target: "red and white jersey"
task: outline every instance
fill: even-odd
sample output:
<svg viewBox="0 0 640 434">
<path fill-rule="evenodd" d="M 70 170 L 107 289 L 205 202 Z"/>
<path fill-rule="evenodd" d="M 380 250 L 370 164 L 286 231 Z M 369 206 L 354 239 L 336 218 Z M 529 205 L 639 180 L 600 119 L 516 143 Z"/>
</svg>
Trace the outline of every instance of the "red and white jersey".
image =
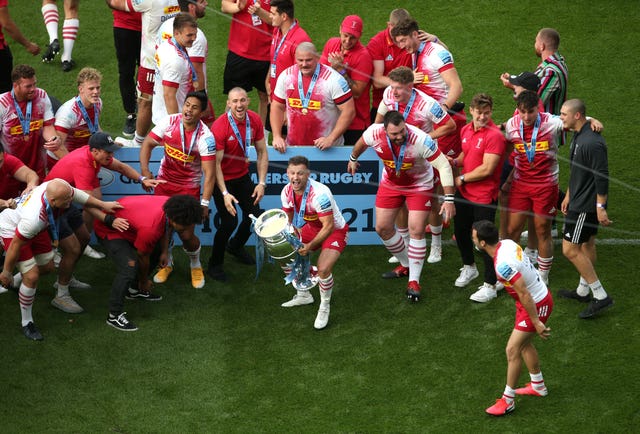
<svg viewBox="0 0 640 434">
<path fill-rule="evenodd" d="M 499 191 L 501 174 L 506 148 L 506 141 L 500 129 L 491 120 L 487 125 L 481 128 L 476 131 L 472 122 L 464 126 L 460 132 L 462 153 L 463 151 L 464 155 L 462 173 L 468 173 L 483 164 L 485 154 L 494 154 L 500 156 L 500 161 L 491 175 L 479 181 L 464 183 L 458 187 L 461 194 L 469 201 L 474 203 L 487 204 L 497 200 Z"/>
<path fill-rule="evenodd" d="M 370 94 L 371 78 L 373 74 L 373 62 L 367 49 L 358 41 L 352 49 L 342 52 L 342 49 L 340 37 L 329 38 L 324 47 L 320 61 L 327 66 L 331 66 L 327 56 L 333 52 L 341 52 L 344 57 L 343 64 L 347 75 L 351 80 L 364 82 L 367 83 L 365 89 L 359 97 L 354 99 L 356 115 L 348 129 L 353 130 L 363 130 L 371 124 L 370 119 Z"/>
<path fill-rule="evenodd" d="M 390 86 L 384 90 L 382 101 L 379 104 L 377 112 L 383 116 L 389 111 L 395 110 L 400 112 L 403 116 L 407 124 L 417 127 L 427 133 L 449 122 L 450 116 L 440 105 L 436 100 L 424 93 L 416 89 L 412 89 L 415 97 L 407 113 L 407 107 L 411 100 L 406 103 L 398 103 L 394 97 Z"/>
<path fill-rule="evenodd" d="M 334 229 L 342 229 L 347 224 L 329 188 L 323 184 L 315 180 L 309 179 L 310 186 L 305 206 L 304 215 L 304 222 L 318 228 L 323 227 L 319 219 L 324 216 L 333 215 L 334 225 Z M 296 212 L 300 210 L 303 195 L 297 196 L 294 192 L 291 184 L 289 183 L 282 190 L 281 195 L 282 209 L 286 212 L 293 212 L 295 217 Z"/>
<path fill-rule="evenodd" d="M 220 116 L 212 125 L 211 130 L 215 138 L 216 152 L 223 151 L 224 153 L 221 163 L 221 167 L 225 181 L 230 180 L 237 179 L 247 174 L 249 170 L 249 161 L 245 151 L 247 144 L 246 137 L 247 133 L 246 124 L 247 117 L 249 118 L 250 132 L 250 145 L 253 146 L 258 141 L 264 139 L 264 127 L 260 117 L 255 111 L 247 110 L 245 118 L 241 121 L 234 118 L 242 143 L 240 143 L 231 125 L 227 114 Z"/>
<path fill-rule="evenodd" d="M 173 87 L 177 89 L 176 97 L 177 103 L 177 107 L 181 109 L 188 93 L 195 90 L 192 79 L 193 77 L 193 71 L 188 59 L 180 49 L 169 39 L 161 43 L 158 47 L 155 57 L 156 61 L 155 70 L 154 96 L 152 104 L 152 121 L 155 125 L 164 117 L 168 114 L 164 98 L 163 86 Z"/>
<path fill-rule="evenodd" d="M 515 300 L 520 301 L 518 296 L 513 288 L 513 284 L 517 281 L 522 278 L 525 285 L 535 303 L 542 301 L 548 295 L 548 289 L 539 276 L 538 272 L 523 251 L 521 246 L 509 239 L 503 239 L 498 243 L 494 259 L 494 264 L 496 273 L 498 280 L 504 284 L 506 290 Z"/>
<path fill-rule="evenodd" d="M 41 179 L 45 177 L 46 157 L 44 146 L 44 140 L 42 136 L 42 130 L 44 126 L 54 125 L 54 116 L 50 100 L 47 94 L 44 90 L 37 88 L 32 103 L 32 110 L 28 136 L 24 136 L 22 126 L 14 105 L 14 100 L 10 91 L 0 95 L 0 140 L 4 146 L 6 152 L 19 158 L 23 163 L 36 172 Z M 26 115 L 27 100 L 19 103 L 20 111 Z"/>
<path fill-rule="evenodd" d="M 306 32 L 300 26 L 296 19 L 294 25 L 283 35 L 279 27 L 274 28 L 272 38 L 270 49 L 270 58 L 269 80 L 272 96 L 276 85 L 277 79 L 285 69 L 295 64 L 295 51 L 298 45 L 303 42 L 311 42 L 311 39 Z"/>
<path fill-rule="evenodd" d="M 202 63 L 203 65 L 205 78 L 206 76 L 206 60 L 208 53 L 208 41 L 203 31 L 198 27 L 196 38 L 191 47 L 186 48 L 188 55 L 193 63 Z M 173 24 L 175 17 L 172 17 L 165 21 L 160 27 L 158 33 L 156 42 L 158 46 L 164 41 L 171 39 L 173 35 Z M 206 86 L 206 79 L 205 84 Z"/>
<path fill-rule="evenodd" d="M 433 186 L 433 168 L 430 163 L 441 154 L 436 143 L 428 134 L 414 126 L 406 124 L 407 132 L 406 145 L 399 172 L 396 174 L 396 159 L 400 157 L 401 147 L 391 144 L 384 128 L 383 124 L 373 124 L 363 134 L 362 138 L 366 145 L 373 148 L 383 162 L 384 170 L 381 183 L 394 188 L 409 189 L 430 190 Z"/>
<path fill-rule="evenodd" d="M 0 238 L 13 238 L 15 235 L 24 240 L 31 239 L 50 226 L 50 218 L 47 212 L 47 208 L 44 196 L 47 188 L 48 182 L 44 182 L 31 191 L 30 193 L 20 198 L 15 209 L 5 209 L 0 215 Z M 82 205 L 88 200 L 88 194 L 73 188 L 72 198 L 74 203 Z M 53 220 L 55 221 L 65 210 L 53 208 L 51 210 Z"/>
<path fill-rule="evenodd" d="M 140 58 L 140 66 L 153 70 L 155 66 L 154 56 L 156 49 L 156 40 L 159 28 L 163 22 L 179 13 L 180 9 L 177 0 L 126 0 L 126 5 L 127 11 L 134 11 L 142 13 L 141 49 Z"/>
<path fill-rule="evenodd" d="M 540 124 L 536 140 L 533 162 L 529 162 L 526 152 L 526 148 L 530 147 L 534 126 L 523 126 L 524 138 L 521 137 L 520 128 L 522 121 L 518 113 L 507 121 L 505 130 L 507 140 L 514 144 L 514 180 L 523 181 L 534 184 L 558 184 L 559 167 L 557 158 L 559 134 L 563 131 L 563 124 L 559 117 L 546 113 L 540 113 Z M 528 145 L 525 147 L 525 140 Z"/>
<path fill-rule="evenodd" d="M 164 152 L 157 178 L 166 180 L 172 184 L 188 188 L 196 188 L 200 186 L 202 177 L 201 160 L 214 160 L 216 151 L 215 139 L 204 123 L 200 121 L 195 142 L 192 137 L 196 130 L 184 131 L 184 139 L 181 134 L 182 113 L 164 116 L 149 133 L 153 139 L 164 147 Z"/>
<path fill-rule="evenodd" d="M 350 88 L 345 79 L 337 72 L 328 66 L 320 64 L 320 70 L 317 80 L 311 94 L 306 114 L 304 114 L 302 100 L 298 87 L 298 80 L 299 70 L 297 64 L 287 68 L 278 78 L 273 95 L 273 100 L 286 105 L 286 112 L 288 129 L 287 144 L 291 146 L 312 146 L 314 140 L 320 137 L 326 137 L 333 130 L 340 115 L 340 111 L 337 106 L 349 100 L 352 96 Z M 312 76 L 303 76 L 303 96 L 307 93 L 311 83 Z M 341 136 L 334 145 L 341 145 L 345 142 Z"/>
<path fill-rule="evenodd" d="M 5 152 L 4 155 L 4 162 L 0 168 L 0 198 L 5 200 L 17 197 L 20 193 L 20 188 L 13 188 L 13 182 L 16 171 L 25 166 L 23 162 L 16 157 Z"/>
<path fill-rule="evenodd" d="M 88 144 L 89 139 L 91 136 L 91 132 L 75 97 L 63 104 L 58 110 L 55 115 L 55 130 L 68 134 L 65 143 L 66 148 L 70 152 Z M 102 110 L 102 100 L 100 99 L 98 103 L 85 108 L 90 121 L 93 123 L 96 118 L 99 120 Z M 48 152 L 48 155 L 55 159 L 57 159 L 53 153 Z M 100 129 L 99 122 L 96 126 Z"/>
<path fill-rule="evenodd" d="M 269 61 L 270 48 L 274 29 L 270 22 L 262 20 L 258 15 L 250 14 L 247 10 L 254 2 L 254 0 L 248 0 L 245 5 L 244 9 L 234 14 L 230 26 L 228 42 L 228 50 L 243 58 L 259 61 Z M 271 0 L 255 0 L 255 2 L 260 3 L 260 7 L 266 11 L 270 11 Z"/>
<path fill-rule="evenodd" d="M 448 95 L 449 89 L 441 74 L 442 72 L 455 68 L 453 57 L 449 51 L 439 44 L 431 42 L 427 42 L 420 54 L 414 53 L 412 58 L 417 58 L 414 64 L 414 69 L 424 73 L 424 78 L 422 83 L 416 85 L 417 88 L 435 99 L 440 103 L 444 103 Z"/>
<path fill-rule="evenodd" d="M 383 75 L 388 76 L 389 72 L 400 66 L 412 67 L 411 54 L 405 50 L 396 45 L 391 36 L 388 27 L 371 38 L 366 48 L 368 49 L 373 61 L 384 61 Z M 378 107 L 382 98 L 384 89 L 380 89 L 373 87 L 372 98 L 373 107 Z"/>
</svg>

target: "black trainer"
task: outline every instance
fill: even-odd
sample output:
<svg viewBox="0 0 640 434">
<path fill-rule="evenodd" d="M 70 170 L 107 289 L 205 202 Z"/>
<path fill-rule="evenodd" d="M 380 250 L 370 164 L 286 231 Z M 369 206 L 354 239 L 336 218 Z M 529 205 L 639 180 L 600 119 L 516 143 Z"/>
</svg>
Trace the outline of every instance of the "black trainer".
<svg viewBox="0 0 640 434">
<path fill-rule="evenodd" d="M 162 295 L 154 294 L 150 292 L 139 291 L 132 288 L 129 288 L 126 294 L 125 293 L 125 298 L 129 300 L 139 300 L 154 301 L 158 301 L 162 300 Z"/>
<path fill-rule="evenodd" d="M 68 72 L 72 70 L 75 66 L 75 61 L 71 59 L 71 60 L 66 61 L 62 61 L 61 68 L 63 72 Z"/>
<path fill-rule="evenodd" d="M 129 114 L 126 119 L 123 128 L 122 134 L 125 138 L 132 139 L 134 136 L 136 129 L 136 122 L 137 118 L 136 114 Z"/>
<path fill-rule="evenodd" d="M 29 322 L 26 326 L 23 326 L 23 332 L 25 336 L 26 337 L 31 340 L 39 341 L 43 340 L 43 336 L 35 326 L 33 322 Z"/>
<path fill-rule="evenodd" d="M 576 300 L 580 302 L 587 303 L 592 300 L 592 294 L 590 293 L 584 296 L 579 295 L 576 290 L 570 290 L 562 289 L 558 291 L 558 295 L 563 298 Z"/>
<path fill-rule="evenodd" d="M 227 281 L 227 276 L 223 269 L 222 265 L 215 265 L 213 266 L 209 266 L 207 270 L 207 275 L 214 279 L 218 281 L 225 282 Z"/>
<path fill-rule="evenodd" d="M 409 273 L 409 267 L 405 267 L 401 265 L 397 265 L 392 271 L 386 272 L 382 274 L 382 278 L 387 279 L 393 279 L 397 278 L 408 277 Z"/>
<path fill-rule="evenodd" d="M 256 263 L 254 258 L 247 253 L 244 247 L 236 248 L 235 249 L 230 243 L 227 247 L 227 251 L 237 258 L 241 263 L 248 265 L 255 265 Z"/>
<path fill-rule="evenodd" d="M 42 60 L 44 63 L 48 63 L 52 61 L 59 52 L 60 50 L 60 45 L 58 39 L 54 39 L 54 41 L 49 44 L 46 48 L 42 56 Z"/>
<path fill-rule="evenodd" d="M 139 329 L 126 318 L 126 312 L 123 312 L 116 316 L 116 315 L 110 313 L 106 321 L 107 324 L 119 330 L 124 331 L 135 331 Z"/>
<path fill-rule="evenodd" d="M 585 319 L 593 317 L 600 312 L 612 306 L 614 303 L 613 299 L 608 296 L 604 299 L 600 300 L 594 298 L 589 304 L 586 309 L 579 313 L 579 318 Z"/>
</svg>

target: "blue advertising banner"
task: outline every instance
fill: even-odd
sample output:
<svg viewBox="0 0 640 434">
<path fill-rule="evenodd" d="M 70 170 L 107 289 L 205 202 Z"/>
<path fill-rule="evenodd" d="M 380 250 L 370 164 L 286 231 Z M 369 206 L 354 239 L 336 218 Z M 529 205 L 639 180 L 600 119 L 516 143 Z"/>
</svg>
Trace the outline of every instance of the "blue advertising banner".
<svg viewBox="0 0 640 434">
<path fill-rule="evenodd" d="M 352 147 L 338 147 L 323 151 L 310 147 L 290 147 L 284 155 L 269 147 L 269 166 L 265 196 L 260 203 L 264 210 L 275 208 L 281 208 L 280 193 L 282 189 L 288 182 L 286 171 L 288 159 L 295 155 L 303 155 L 309 159 L 312 173 L 311 177 L 328 186 L 334 194 L 337 203 L 350 227 L 349 245 L 364 245 L 381 244 L 375 230 L 375 196 L 381 177 L 382 167 L 375 153 L 368 150 L 359 159 L 360 166 L 357 174 L 351 175 L 345 171 Z M 103 168 L 100 174 L 103 195 L 105 200 L 114 200 L 122 196 L 146 194 L 137 181 L 132 181 L 118 174 Z M 203 245 L 212 245 L 217 219 L 215 205 L 211 202 L 212 211 L 209 220 L 196 229 Z M 124 148 L 115 154 L 115 157 L 139 170 L 139 148 Z M 149 169 L 155 174 L 158 170 L 164 149 L 158 147 L 153 150 Z M 250 152 L 251 166 L 250 171 L 253 182 L 258 182 L 255 166 L 255 150 L 252 146 Z M 248 243 L 252 245 L 255 241 L 252 237 Z"/>
</svg>

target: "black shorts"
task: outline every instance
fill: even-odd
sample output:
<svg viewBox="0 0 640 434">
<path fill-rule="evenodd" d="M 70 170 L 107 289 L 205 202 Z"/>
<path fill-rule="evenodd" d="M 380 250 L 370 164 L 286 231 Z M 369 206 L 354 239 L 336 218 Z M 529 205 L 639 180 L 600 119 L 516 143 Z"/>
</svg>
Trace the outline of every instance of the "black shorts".
<svg viewBox="0 0 640 434">
<path fill-rule="evenodd" d="M 265 82 L 269 68 L 269 61 L 258 61 L 244 58 L 230 51 L 228 51 L 223 78 L 223 93 L 226 94 L 234 87 L 240 87 L 244 89 L 248 92 L 255 88 L 259 91 L 266 92 Z"/>
<path fill-rule="evenodd" d="M 74 232 L 78 229 L 84 224 L 82 212 L 82 209 L 77 207 L 72 204 L 69 209 L 68 209 L 60 216 L 59 220 L 58 235 L 60 240 L 61 240 L 74 234 Z"/>
<path fill-rule="evenodd" d="M 563 231 L 563 239 L 575 244 L 581 244 L 587 242 L 591 237 L 596 235 L 598 230 L 598 222 L 596 213 L 586 212 L 568 211 L 565 220 Z"/>
</svg>

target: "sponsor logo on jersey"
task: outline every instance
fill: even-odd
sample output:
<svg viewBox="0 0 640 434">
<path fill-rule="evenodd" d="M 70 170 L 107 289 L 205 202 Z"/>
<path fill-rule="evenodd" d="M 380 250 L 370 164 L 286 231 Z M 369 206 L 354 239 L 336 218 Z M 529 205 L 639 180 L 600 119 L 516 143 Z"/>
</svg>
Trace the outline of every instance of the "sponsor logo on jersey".
<svg viewBox="0 0 640 434">
<path fill-rule="evenodd" d="M 526 321 L 527 320 L 523 320 L 517 325 L 520 327 L 528 327 L 528 325 Z"/>
<path fill-rule="evenodd" d="M 385 59 L 385 61 L 393 61 L 394 59 L 392 55 L 390 54 L 389 53 Z"/>
<path fill-rule="evenodd" d="M 453 60 L 451 54 L 447 51 L 440 51 L 438 54 L 438 56 L 442 62 L 446 65 L 446 64 L 453 63 Z"/>
<path fill-rule="evenodd" d="M 395 170 L 396 166 L 395 162 L 392 160 L 382 160 L 383 164 L 387 167 Z M 413 163 L 407 162 L 403 162 L 400 169 L 401 171 L 406 170 L 407 170 L 413 167 Z"/>
<path fill-rule="evenodd" d="M 205 145 L 206 143 L 208 153 L 213 154 L 215 154 L 216 150 L 216 146 L 215 139 L 213 136 L 210 136 L 205 138 Z"/>
<path fill-rule="evenodd" d="M 42 119 L 38 120 L 31 121 L 29 129 L 30 129 L 30 132 L 36 131 L 42 128 L 43 126 L 43 122 L 45 122 Z M 23 132 L 22 125 L 19 124 L 9 129 L 9 134 L 12 135 L 23 135 Z"/>
<path fill-rule="evenodd" d="M 288 98 L 288 101 L 289 107 L 298 109 L 302 109 L 303 108 L 301 100 L 298 98 Z M 309 100 L 308 110 L 320 110 L 322 107 L 322 102 L 317 100 Z"/>
<path fill-rule="evenodd" d="M 431 108 L 430 112 L 431 112 L 434 117 L 439 118 L 444 117 L 444 112 L 440 105 L 438 104 L 434 104 Z"/>
<path fill-rule="evenodd" d="M 167 156 L 175 160 L 179 161 L 183 163 L 192 163 L 195 159 L 195 155 L 188 155 L 178 149 L 171 147 L 169 144 L 165 143 L 165 152 Z M 215 144 L 214 147 L 215 150 Z"/>
<path fill-rule="evenodd" d="M 542 152 L 547 151 L 551 148 L 548 141 L 537 141 L 536 144 L 536 152 Z M 524 153 L 525 151 L 524 144 L 522 143 L 518 143 L 514 145 L 514 149 L 519 153 Z"/>
</svg>

